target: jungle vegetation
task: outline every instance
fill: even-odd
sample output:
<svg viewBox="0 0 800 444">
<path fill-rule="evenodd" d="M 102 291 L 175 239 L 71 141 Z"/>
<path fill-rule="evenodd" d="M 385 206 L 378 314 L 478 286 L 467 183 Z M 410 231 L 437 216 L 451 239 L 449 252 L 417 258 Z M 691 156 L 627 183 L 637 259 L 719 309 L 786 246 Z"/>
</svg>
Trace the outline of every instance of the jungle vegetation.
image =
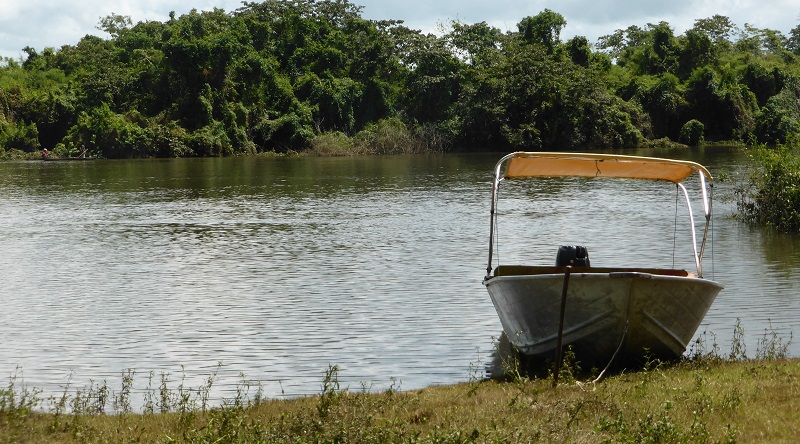
<svg viewBox="0 0 800 444">
<path fill-rule="evenodd" d="M 561 41 L 566 18 L 551 9 L 520 19 L 516 30 L 505 32 L 483 23 L 445 23 L 441 35 L 425 34 L 394 20 L 368 20 L 361 17 L 362 8 L 346 0 L 270 0 L 244 3 L 234 11 L 193 11 L 167 20 L 132 23 L 130 17 L 114 14 L 99 20 L 98 28 L 108 34 L 106 40 L 89 34 L 74 45 L 40 49 L 24 47 L 25 57 L 0 61 L 0 158 L 12 152 L 33 153 L 44 148 L 72 156 L 85 146 L 90 154 L 109 158 L 209 156 L 310 151 L 319 154 L 341 154 L 446 151 L 562 150 L 631 147 L 665 139 L 689 145 L 725 141 L 779 144 L 800 133 L 800 24 L 786 36 L 778 30 L 739 27 L 723 16 L 697 19 L 693 28 L 678 36 L 667 22 L 618 29 L 592 43 L 580 36 Z"/>
</svg>

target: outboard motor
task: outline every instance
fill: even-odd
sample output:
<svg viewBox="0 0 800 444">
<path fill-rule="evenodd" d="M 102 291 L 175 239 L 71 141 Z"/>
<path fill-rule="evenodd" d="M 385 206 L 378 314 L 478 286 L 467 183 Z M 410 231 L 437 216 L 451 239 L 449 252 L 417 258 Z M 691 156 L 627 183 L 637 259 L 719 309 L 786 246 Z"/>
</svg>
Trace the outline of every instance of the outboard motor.
<svg viewBox="0 0 800 444">
<path fill-rule="evenodd" d="M 558 251 L 556 262 L 556 266 L 567 266 L 569 265 L 579 267 L 590 267 L 590 262 L 588 252 L 585 246 L 561 246 Z"/>
</svg>

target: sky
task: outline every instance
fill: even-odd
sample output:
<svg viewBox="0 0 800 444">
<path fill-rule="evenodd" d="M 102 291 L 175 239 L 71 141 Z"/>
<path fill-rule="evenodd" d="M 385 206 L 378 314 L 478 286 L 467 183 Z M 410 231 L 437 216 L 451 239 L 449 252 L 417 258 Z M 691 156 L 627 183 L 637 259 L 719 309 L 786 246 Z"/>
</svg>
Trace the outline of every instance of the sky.
<svg viewBox="0 0 800 444">
<path fill-rule="evenodd" d="M 583 0 L 350 0 L 353 4 L 363 6 L 362 17 L 369 19 L 388 19 L 403 20 L 407 27 L 429 33 L 438 33 L 442 26 L 454 20 L 469 24 L 484 22 L 503 31 L 516 30 L 516 24 L 524 17 L 533 16 L 546 9 L 560 13 L 568 23 L 561 34 L 563 42 L 577 35 L 585 36 L 593 44 L 598 37 L 635 25 L 643 27 L 649 23 L 668 22 L 678 36 L 691 27 L 696 19 L 707 18 L 717 14 L 729 17 L 734 24 L 742 28 L 746 23 L 756 27 L 778 30 L 788 36 L 791 30 L 800 24 L 800 1 L 792 0 Z M 83 37 L 90 34 L 106 38 L 110 37 L 96 28 L 101 18 L 114 14 L 127 15 L 136 23 L 142 21 L 166 21 L 171 10 L 179 16 L 193 9 L 210 10 L 216 7 L 231 12 L 243 5 L 239 0 L 0 0 L 0 57 L 20 58 L 24 47 L 29 46 L 39 51 L 47 47 L 59 48 L 64 45 L 74 45 Z"/>
</svg>

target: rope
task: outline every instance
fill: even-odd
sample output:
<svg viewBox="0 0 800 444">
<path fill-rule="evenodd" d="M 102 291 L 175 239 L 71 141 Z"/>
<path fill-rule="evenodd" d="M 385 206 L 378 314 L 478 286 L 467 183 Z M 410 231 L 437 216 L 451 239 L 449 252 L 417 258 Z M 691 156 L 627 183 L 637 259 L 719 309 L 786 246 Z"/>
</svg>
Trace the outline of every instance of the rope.
<svg viewBox="0 0 800 444">
<path fill-rule="evenodd" d="M 611 359 L 607 365 L 599 375 L 592 383 L 599 382 L 605 373 L 610 367 L 612 363 L 616 357 L 622 346 L 627 334 L 629 324 L 629 320 L 626 318 L 625 326 L 622 337 L 618 346 Z"/>
<path fill-rule="evenodd" d="M 615 359 L 623 344 L 627 334 L 629 324 L 629 320 L 626 318 L 625 326 L 622 337 L 618 346 L 605 368 L 600 373 L 597 378 L 590 382 L 593 386 L 593 392 L 595 388 L 594 385 L 602 379 L 607 370 L 608 370 Z M 584 384 L 578 381 L 577 384 L 582 389 Z"/>
</svg>

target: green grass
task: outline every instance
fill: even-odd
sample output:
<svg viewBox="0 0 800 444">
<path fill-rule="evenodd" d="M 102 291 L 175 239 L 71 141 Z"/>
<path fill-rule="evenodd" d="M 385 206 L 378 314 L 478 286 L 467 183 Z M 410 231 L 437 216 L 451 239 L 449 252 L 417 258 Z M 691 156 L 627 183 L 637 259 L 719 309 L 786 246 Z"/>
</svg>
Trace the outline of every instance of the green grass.
<svg viewBox="0 0 800 444">
<path fill-rule="evenodd" d="M 12 377 L 6 389 L 0 389 L 0 443 L 290 443 L 466 443 L 470 442 L 683 443 L 793 442 L 800 433 L 800 360 L 786 358 L 787 342 L 766 331 L 753 358 L 748 358 L 741 339 L 741 327 L 737 324 L 730 353 L 721 353 L 716 345 L 703 340 L 693 345 L 691 357 L 674 364 L 651 362 L 639 371 L 614 374 L 596 383 L 576 375 L 569 363 L 557 386 L 550 377 L 535 378 L 511 371 L 505 379 L 473 379 L 464 383 L 402 392 L 392 389 L 377 393 L 340 386 L 338 367 L 330 366 L 323 374 L 320 395 L 286 400 L 264 400 L 259 389 L 242 382 L 235 395 L 215 406 L 207 401 L 214 375 L 200 389 L 170 388 L 165 380 L 152 374 L 142 413 L 132 412 L 130 398 L 133 374 L 129 372 L 118 392 L 100 384 L 45 400 L 37 389 L 26 387 Z"/>
</svg>

